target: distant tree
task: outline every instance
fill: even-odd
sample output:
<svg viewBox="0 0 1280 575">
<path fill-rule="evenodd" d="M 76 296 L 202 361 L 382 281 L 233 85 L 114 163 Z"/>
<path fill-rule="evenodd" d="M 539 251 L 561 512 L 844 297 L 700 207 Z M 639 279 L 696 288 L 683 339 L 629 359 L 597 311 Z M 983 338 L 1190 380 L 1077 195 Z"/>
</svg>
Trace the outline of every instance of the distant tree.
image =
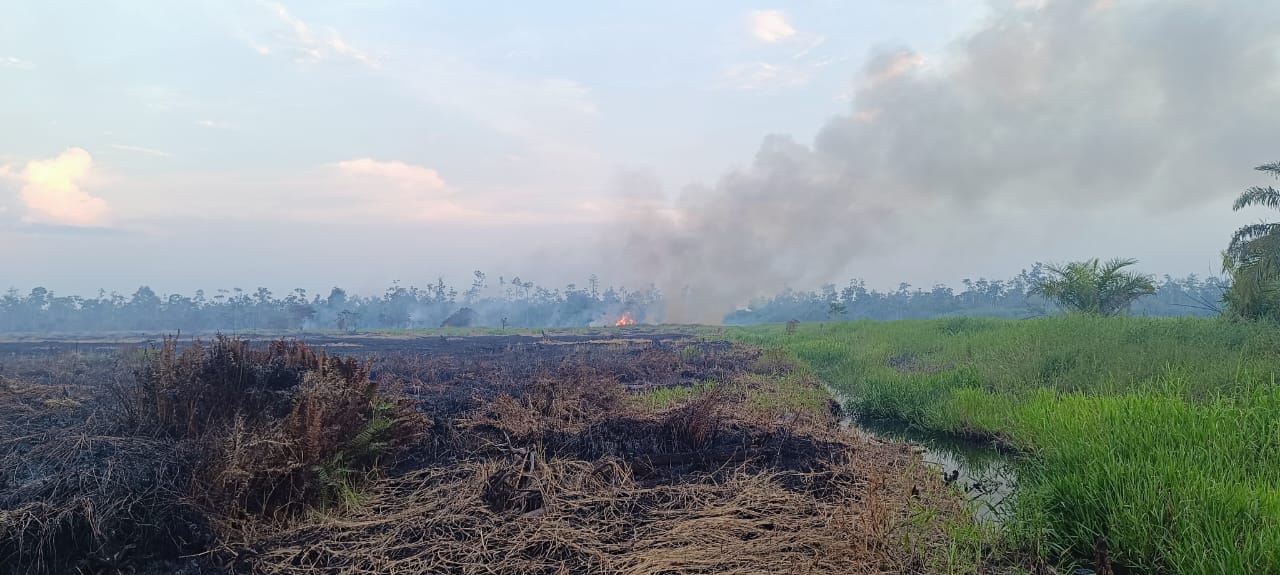
<svg viewBox="0 0 1280 575">
<path fill-rule="evenodd" d="M 1048 277 L 1039 280 L 1032 286 L 1031 293 L 1038 294 L 1055 301 L 1065 310 L 1071 312 L 1111 316 L 1127 310 L 1132 303 L 1142 296 L 1154 294 L 1156 289 L 1152 276 L 1124 271 L 1128 267 L 1138 262 L 1132 259 L 1113 259 L 1100 264 L 1098 258 L 1089 260 L 1069 263 L 1063 266 L 1046 266 Z"/>
<path fill-rule="evenodd" d="M 336 309 L 344 308 L 347 304 L 347 292 L 339 287 L 333 287 L 326 301 L 327 308 Z"/>
<path fill-rule="evenodd" d="M 345 309 L 338 313 L 336 323 L 337 329 L 341 331 L 355 331 L 357 327 L 357 323 L 361 314 Z"/>
<path fill-rule="evenodd" d="M 1232 276 L 1232 286 L 1224 293 L 1223 300 L 1229 312 L 1236 316 L 1253 319 L 1267 317 L 1280 320 L 1280 223 L 1259 222 L 1241 227 L 1233 235 L 1223 258 L 1223 269 Z M 1234 211 L 1253 206 L 1263 206 L 1280 210 L 1280 191 L 1270 186 L 1255 186 L 1248 189 L 1237 198 L 1232 206 Z M 1259 166 L 1255 169 L 1280 178 L 1280 162 Z"/>
<path fill-rule="evenodd" d="M 162 304 L 161 298 L 148 286 L 140 286 L 129 300 L 128 306 L 133 317 L 133 329 L 155 329 L 159 321 L 159 316 Z"/>
<path fill-rule="evenodd" d="M 284 300 L 286 317 L 288 321 L 288 326 L 294 329 L 303 329 L 307 322 L 317 315 L 317 311 L 313 305 L 308 302 L 306 290 L 298 288 Z"/>
<path fill-rule="evenodd" d="M 464 297 L 467 302 L 474 302 L 478 300 L 483 291 L 487 287 L 486 280 L 486 274 L 479 270 L 473 272 L 474 278 L 471 287 L 464 293 Z"/>
</svg>

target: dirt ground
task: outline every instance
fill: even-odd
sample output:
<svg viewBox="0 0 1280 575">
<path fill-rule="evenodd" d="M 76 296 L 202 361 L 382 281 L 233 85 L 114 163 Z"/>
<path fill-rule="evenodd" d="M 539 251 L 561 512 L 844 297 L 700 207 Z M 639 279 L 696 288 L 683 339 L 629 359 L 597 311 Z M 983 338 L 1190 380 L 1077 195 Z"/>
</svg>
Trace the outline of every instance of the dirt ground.
<svg viewBox="0 0 1280 575">
<path fill-rule="evenodd" d="M 945 525 L 972 520 L 938 474 L 907 445 L 867 439 L 839 429 L 837 408 L 814 380 L 780 355 L 674 332 L 624 330 L 589 334 L 310 338 L 313 348 L 371 359 L 371 380 L 410 399 L 429 424 L 406 455 L 372 472 L 342 503 L 299 515 L 227 522 L 180 494 L 182 454 L 166 446 L 163 437 L 133 437 L 118 429 L 112 394 L 132 379 L 134 366 L 147 348 L 136 343 L 0 342 L 0 541 L 0 573 L 51 573 L 63 569 L 86 573 L 839 573 L 938 572 L 953 545 Z M 73 561 L 58 557 L 59 549 L 88 549 Z M 980 561 L 959 571 L 989 569 Z"/>
</svg>

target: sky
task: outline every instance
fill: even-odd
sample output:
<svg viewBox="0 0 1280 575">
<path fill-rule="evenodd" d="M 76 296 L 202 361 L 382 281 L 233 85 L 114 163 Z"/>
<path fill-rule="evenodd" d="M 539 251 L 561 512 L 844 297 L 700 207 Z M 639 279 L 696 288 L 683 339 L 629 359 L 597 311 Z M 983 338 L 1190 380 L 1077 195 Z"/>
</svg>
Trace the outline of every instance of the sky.
<svg viewBox="0 0 1280 575">
<path fill-rule="evenodd" d="M 428 2 L 405 0 L 289 0 L 85 1 L 0 2 L 0 289 L 44 286 L 58 293 L 130 292 L 143 283 L 163 293 L 257 286 L 378 293 L 391 283 L 467 282 L 473 269 L 560 287 L 596 272 L 606 284 L 706 285 L 717 303 L 859 276 L 875 286 L 954 284 L 967 277 L 1007 277 L 1035 262 L 1124 255 L 1155 274 L 1214 274 L 1230 231 L 1269 214 L 1230 212 L 1231 199 L 1249 185 L 1268 183 L 1250 168 L 1277 160 L 1280 10 L 1252 0 L 888 0 L 780 2 Z"/>
</svg>

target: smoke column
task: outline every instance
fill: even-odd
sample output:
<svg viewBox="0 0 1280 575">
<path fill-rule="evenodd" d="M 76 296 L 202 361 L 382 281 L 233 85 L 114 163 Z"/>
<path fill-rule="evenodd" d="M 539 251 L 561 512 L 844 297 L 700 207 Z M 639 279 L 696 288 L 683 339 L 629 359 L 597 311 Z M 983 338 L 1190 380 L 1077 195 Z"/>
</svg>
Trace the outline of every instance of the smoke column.
<svg viewBox="0 0 1280 575">
<path fill-rule="evenodd" d="M 1103 210 L 1119 202 L 1139 202 L 1154 209 L 1182 209 L 1202 202 L 1206 192 L 1236 181 L 1255 164 L 1276 160 L 1275 135 L 1280 133 L 1280 9 L 1273 2 L 1254 0 L 995 0 L 985 22 L 942 54 L 919 54 L 906 47 L 882 48 L 868 58 L 855 84 L 849 111 L 830 120 L 810 144 L 770 134 L 748 168 L 725 174 L 714 186 L 689 186 L 671 206 L 643 200 L 657 184 L 639 174 L 623 179 L 623 189 L 631 199 L 621 215 L 622 258 L 639 276 L 656 282 L 668 295 L 667 321 L 718 323 L 732 307 L 791 285 L 830 281 L 861 254 L 892 248 L 918 212 L 943 213 L 959 218 L 986 205 Z"/>
</svg>

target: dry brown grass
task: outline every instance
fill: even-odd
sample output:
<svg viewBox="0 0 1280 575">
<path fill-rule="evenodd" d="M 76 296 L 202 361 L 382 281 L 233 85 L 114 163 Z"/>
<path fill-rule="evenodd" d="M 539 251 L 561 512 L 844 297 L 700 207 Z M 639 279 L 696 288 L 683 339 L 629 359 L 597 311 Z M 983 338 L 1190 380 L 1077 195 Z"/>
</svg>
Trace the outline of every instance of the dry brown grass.
<svg viewBox="0 0 1280 575">
<path fill-rule="evenodd" d="M 648 486 L 636 481 L 623 461 L 536 460 L 531 469 L 527 457 L 431 467 L 375 484 L 360 508 L 284 530 L 258 545 L 268 550 L 245 560 L 240 567 L 267 574 L 510 573 L 694 574 L 873 573 L 919 571 L 923 559 L 898 542 L 911 535 L 932 546 L 945 540 L 941 531 L 921 532 L 912 526 L 911 515 L 921 504 L 911 492 L 937 492 L 937 479 L 912 466 L 908 454 L 865 447 L 866 453 L 835 464 L 823 473 L 753 472 L 735 470 L 718 477 L 693 477 L 686 483 Z M 493 478 L 528 477 L 521 489 L 511 489 L 503 504 L 495 505 Z M 536 508 L 511 503 L 524 491 L 535 492 Z"/>
<path fill-rule="evenodd" d="M 754 404 L 783 384 L 773 374 L 792 375 L 777 357 L 745 373 L 758 354 L 739 354 L 737 366 L 711 364 L 713 368 L 740 375 L 655 411 L 628 399 L 624 378 L 643 384 L 644 370 L 663 377 L 693 369 L 688 362 L 707 360 L 698 355 L 651 349 L 634 357 L 657 366 L 617 370 L 614 362 L 567 362 L 534 372 L 481 362 L 469 368 L 505 391 L 489 400 L 481 397 L 452 424 L 452 439 L 430 465 L 371 484 L 359 506 L 314 517 L 233 545 L 239 569 L 263 574 L 374 573 L 703 574 L 926 572 L 949 541 L 939 522 L 922 519 L 927 516 L 961 517 L 963 510 L 935 472 L 923 466 L 915 453 L 901 445 L 865 441 L 839 430 L 826 403 L 807 401 L 818 382 L 798 376 L 788 380 L 786 392 L 806 394 L 805 401 L 779 402 L 770 409 Z M 456 364 L 448 370 L 457 381 L 469 381 L 468 367 Z"/>
<path fill-rule="evenodd" d="M 264 347 L 221 336 L 208 344 L 196 342 L 181 349 L 173 338 L 145 356 L 133 374 L 100 372 L 96 387 L 64 376 L 53 361 L 47 370 L 29 368 L 22 372 L 59 385 L 6 381 L 0 392 L 0 555 L 0 573 L 127 572 L 148 566 L 164 573 L 180 555 L 206 553 L 217 541 L 250 525 L 281 520 L 330 501 L 415 441 L 428 423 L 398 392 L 370 381 L 367 364 L 354 359 L 329 357 L 298 342 L 275 342 Z M 63 359 L 78 372 L 77 356 Z"/>
<path fill-rule="evenodd" d="M 215 537 L 202 512 L 187 496 L 183 470 L 189 463 L 188 453 L 172 442 L 113 434 L 111 423 L 92 407 L 96 404 L 92 390 L 74 383 L 52 385 L 11 380 L 0 394 L 0 573 L 108 573 L 126 570 L 146 557 L 173 556 L 205 550 Z"/>
<path fill-rule="evenodd" d="M 923 572 L 949 540 L 935 517 L 961 517 L 959 503 L 915 453 L 900 445 L 866 441 L 840 431 L 814 380 L 796 372 L 781 358 L 715 344 L 690 349 L 642 343 L 636 348 L 550 346 L 506 349 L 465 357 L 403 357 L 385 360 L 378 378 L 370 378 L 370 363 L 330 357 L 293 341 L 262 346 L 223 338 L 183 348 L 168 340 L 134 373 L 111 388 L 112 410 L 97 410 L 101 400 L 76 388 L 5 383 L 0 399 L 9 409 L 0 427 L 20 440 L 0 443 L 0 573 L 169 572 L 180 568 L 267 574 L 348 573 L 852 573 Z M 674 385 L 698 392 L 671 394 L 672 401 L 638 402 L 635 395 Z M 119 419 L 94 419 L 92 413 L 119 413 Z"/>
</svg>

